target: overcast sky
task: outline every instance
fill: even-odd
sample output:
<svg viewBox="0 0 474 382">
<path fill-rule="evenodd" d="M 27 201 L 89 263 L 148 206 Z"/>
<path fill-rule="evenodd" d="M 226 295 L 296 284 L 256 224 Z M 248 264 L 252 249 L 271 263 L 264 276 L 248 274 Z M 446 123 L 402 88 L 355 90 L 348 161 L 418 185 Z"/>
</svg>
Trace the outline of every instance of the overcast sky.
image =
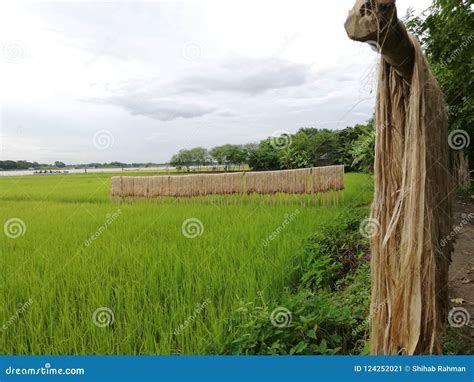
<svg viewBox="0 0 474 382">
<path fill-rule="evenodd" d="M 71 163 L 123 161 L 128 162 L 165 162 L 181 148 L 255 142 L 281 132 L 295 132 L 302 127 L 338 129 L 367 121 L 373 112 L 377 55 L 367 46 L 349 40 L 342 25 L 355 0 L 318 1 L 314 0 L 262 1 L 227 0 L 203 1 L 98 2 L 47 2 L 20 3 L 16 1 L 0 5 L 1 159 L 26 160 L 44 162 L 63 161 Z M 429 6 L 431 0 L 398 0 L 399 15 L 403 15 L 409 5 L 419 11 Z"/>
</svg>

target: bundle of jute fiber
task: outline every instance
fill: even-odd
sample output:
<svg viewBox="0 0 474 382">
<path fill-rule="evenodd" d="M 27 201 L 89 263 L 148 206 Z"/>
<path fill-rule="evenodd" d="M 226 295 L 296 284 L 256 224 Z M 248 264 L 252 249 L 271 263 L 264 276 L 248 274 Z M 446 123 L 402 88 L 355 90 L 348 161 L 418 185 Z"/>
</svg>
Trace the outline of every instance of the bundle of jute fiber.
<svg viewBox="0 0 474 382">
<path fill-rule="evenodd" d="M 393 68 L 384 61 L 381 63 L 376 114 L 377 126 L 375 173 L 375 197 L 372 210 L 372 219 L 381 226 L 372 241 L 373 286 L 372 309 L 385 304 L 372 319 L 372 350 L 378 354 L 429 354 L 441 352 L 439 338 L 447 304 L 447 277 L 451 248 L 450 244 L 441 247 L 442 239 L 448 236 L 451 229 L 450 174 L 448 170 L 447 125 L 444 101 L 416 39 L 411 38 L 415 49 L 415 59 L 412 79 L 409 86 L 401 79 Z"/>
<path fill-rule="evenodd" d="M 151 179 L 152 189 L 150 193 L 150 197 L 163 196 L 168 196 L 172 195 L 170 193 L 169 176 L 153 176 L 155 177 L 150 177 Z"/>
<path fill-rule="evenodd" d="M 177 197 L 184 196 L 191 196 L 191 190 L 192 184 L 191 175 L 185 175 L 183 176 L 170 176 L 169 182 L 170 186 L 170 194 Z"/>
<path fill-rule="evenodd" d="M 238 193 L 242 193 L 242 181 L 243 173 L 226 173 L 224 174 L 203 174 L 194 176 L 192 195 L 221 195 Z"/>
<path fill-rule="evenodd" d="M 323 168 L 324 189 L 324 191 L 328 191 L 331 190 L 331 181 L 332 171 L 332 167 L 328 166 Z"/>
<path fill-rule="evenodd" d="M 289 170 L 282 172 L 285 179 L 283 183 L 284 185 L 282 192 L 288 193 L 297 194 L 309 193 L 311 189 L 310 179 L 311 175 L 311 171 L 310 167 L 305 169 Z"/>
<path fill-rule="evenodd" d="M 469 163 L 468 155 L 464 152 L 460 150 L 461 151 L 456 151 L 452 152 L 451 160 L 453 172 L 453 181 L 456 186 L 461 187 L 465 187 L 469 186 L 470 182 Z"/>
<path fill-rule="evenodd" d="M 291 175 L 292 171 L 290 170 L 285 170 L 281 171 L 276 171 L 268 172 L 269 176 L 269 183 L 270 181 L 269 188 L 270 188 L 269 193 L 285 192 L 285 191 L 288 187 L 289 175 Z"/>
<path fill-rule="evenodd" d="M 140 192 L 143 197 L 150 197 L 151 191 L 152 193 L 151 186 L 151 178 L 149 177 L 140 177 L 139 183 L 140 185 Z"/>
<path fill-rule="evenodd" d="M 122 177 L 122 196 L 134 196 L 134 177 L 132 177 L 124 176 L 126 177 Z"/>
<path fill-rule="evenodd" d="M 260 181 L 258 180 L 262 178 L 260 178 L 257 172 L 249 172 L 245 173 L 245 189 L 246 193 L 261 193 Z"/>
<path fill-rule="evenodd" d="M 282 193 L 299 194 L 315 192 L 334 191 L 343 189 L 343 180 L 344 166 L 331 166 L 322 168 L 304 169 L 245 173 L 241 172 L 218 174 L 205 174 L 193 175 L 136 177 L 124 176 L 112 178 L 112 195 L 124 197 L 145 197 L 149 198 L 163 196 L 188 197 L 196 196 L 238 194 L 248 193 L 269 194 Z"/>
<path fill-rule="evenodd" d="M 346 29 L 350 37 L 359 41 L 376 40 L 382 55 L 379 70 L 379 81 L 376 107 L 375 190 L 370 222 L 376 229 L 371 241 L 372 295 L 371 310 L 371 353 L 376 354 L 441 354 L 440 336 L 447 309 L 447 279 L 451 248 L 451 242 L 441 246 L 451 229 L 451 186 L 448 162 L 448 146 L 446 109 L 442 95 L 428 65 L 417 40 L 407 33 L 402 23 L 398 20 L 393 0 L 379 0 L 367 2 L 358 1 L 346 24 Z"/>
<path fill-rule="evenodd" d="M 320 192 L 335 191 L 344 190 L 344 166 L 339 165 L 337 166 L 315 167 L 311 169 L 312 188 L 312 192 L 316 193 Z"/>
<path fill-rule="evenodd" d="M 329 172 L 330 172 L 329 177 L 329 189 L 332 190 L 343 190 L 344 188 L 344 166 L 342 165 L 339 165 L 335 166 L 328 166 L 330 167 Z"/>
<path fill-rule="evenodd" d="M 239 194 L 243 193 L 243 176 L 245 175 L 241 172 L 237 173 L 227 173 L 223 175 L 222 188 L 218 194 Z"/>
<path fill-rule="evenodd" d="M 205 187 L 205 175 L 193 175 L 195 176 L 190 176 L 191 185 L 190 186 L 190 195 L 188 196 L 201 196 L 209 194 Z"/>
<path fill-rule="evenodd" d="M 202 176 L 201 174 L 202 184 L 202 188 L 201 195 L 214 195 L 219 193 L 219 190 L 223 187 L 221 186 L 223 182 L 219 181 L 220 177 L 216 177 L 216 174 L 203 174 Z"/>
<path fill-rule="evenodd" d="M 274 171 L 268 171 L 266 172 L 249 172 L 245 174 L 246 191 L 248 193 L 269 194 L 276 193 L 277 187 L 274 182 Z"/>
<path fill-rule="evenodd" d="M 321 188 L 320 184 L 321 182 L 321 171 L 319 167 L 317 167 L 311 169 L 311 183 L 312 183 L 311 187 L 311 191 L 314 193 L 320 192 Z"/>
<path fill-rule="evenodd" d="M 112 196 L 122 196 L 122 177 L 117 177 L 117 176 L 111 178 L 111 192 Z"/>
<path fill-rule="evenodd" d="M 282 172 L 276 171 L 266 171 L 264 172 L 257 173 L 257 184 L 259 185 L 260 193 L 265 194 L 273 194 L 281 191 L 284 186 L 283 181 L 284 183 Z"/>
<path fill-rule="evenodd" d="M 333 166 L 329 166 L 325 168 L 326 173 L 325 176 L 327 182 L 326 185 L 327 190 L 332 190 L 335 182 L 335 167 Z"/>
</svg>

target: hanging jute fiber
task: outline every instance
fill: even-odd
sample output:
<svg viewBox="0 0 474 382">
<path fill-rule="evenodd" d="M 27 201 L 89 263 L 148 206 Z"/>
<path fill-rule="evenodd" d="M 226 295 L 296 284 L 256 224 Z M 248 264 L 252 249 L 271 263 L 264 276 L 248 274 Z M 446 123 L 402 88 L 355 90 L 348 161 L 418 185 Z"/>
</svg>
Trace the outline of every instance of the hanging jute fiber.
<svg viewBox="0 0 474 382">
<path fill-rule="evenodd" d="M 261 194 L 270 194 L 281 193 L 296 194 L 315 193 L 331 191 L 341 191 L 344 187 L 344 166 L 328 166 L 328 167 L 262 172 L 241 172 L 218 174 L 207 174 L 172 176 L 159 176 L 141 177 L 127 176 L 113 177 L 111 185 L 112 195 L 120 197 L 144 197 L 148 198 L 164 196 L 185 197 L 213 195 L 250 194 L 254 193 Z"/>
<path fill-rule="evenodd" d="M 122 177 L 117 177 L 117 176 L 111 178 L 111 190 L 112 196 L 122 196 Z"/>
<path fill-rule="evenodd" d="M 440 340 L 448 304 L 448 270 L 453 242 L 445 239 L 451 232 L 451 175 L 449 169 L 446 105 L 437 83 L 431 72 L 418 41 L 408 33 L 403 23 L 398 19 L 395 0 L 357 0 L 345 23 L 346 32 L 351 39 L 371 44 L 381 54 L 376 108 L 375 179 L 375 191 L 371 214 L 371 222 L 374 234 L 371 241 L 372 296 L 370 317 L 371 329 L 371 352 L 376 355 L 413 354 L 441 354 Z"/>
<path fill-rule="evenodd" d="M 318 167 L 312 168 L 312 182 L 313 180 L 312 188 L 313 192 L 317 192 L 338 191 L 344 189 L 344 171 L 343 166 L 329 166 L 325 167 Z"/>
<path fill-rule="evenodd" d="M 378 94 L 376 109 L 376 125 L 375 194 L 372 210 L 372 220 L 380 227 L 372 240 L 372 285 L 371 348 L 373 354 L 432 354 L 441 352 L 440 337 L 447 306 L 447 279 L 451 248 L 451 242 L 441 247 L 442 239 L 448 236 L 451 229 L 450 174 L 448 170 L 447 119 L 445 103 L 436 81 L 431 73 L 418 42 L 414 37 L 410 37 L 415 52 L 412 78 L 408 84 L 383 58 L 380 65 Z"/>
<path fill-rule="evenodd" d="M 284 170 L 278 171 L 254 172 L 245 173 L 245 178 L 246 182 L 245 189 L 247 193 L 271 194 L 278 193 L 286 193 L 297 194 L 310 192 L 310 185 L 311 169 Z"/>
<path fill-rule="evenodd" d="M 203 175 L 204 185 L 204 191 L 203 195 L 218 195 L 235 194 L 239 194 L 243 193 L 243 183 L 242 179 L 244 175 L 243 173 L 228 173 L 224 174 L 215 174 Z"/>
</svg>

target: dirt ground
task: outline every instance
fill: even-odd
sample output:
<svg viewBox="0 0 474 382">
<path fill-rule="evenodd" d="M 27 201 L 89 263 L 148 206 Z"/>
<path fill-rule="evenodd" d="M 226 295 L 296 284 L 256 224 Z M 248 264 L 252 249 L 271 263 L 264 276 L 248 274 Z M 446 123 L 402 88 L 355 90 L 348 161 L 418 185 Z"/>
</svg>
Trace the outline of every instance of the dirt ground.
<svg viewBox="0 0 474 382">
<path fill-rule="evenodd" d="M 471 338 L 474 345 L 474 202 L 461 197 L 457 197 L 454 206 L 454 218 L 453 222 L 454 226 L 460 228 L 455 241 L 449 277 L 449 292 L 451 303 L 451 311 L 454 315 L 453 309 L 458 308 L 464 308 L 468 313 L 468 323 L 460 314 L 458 318 L 467 324 Z M 463 313 L 465 318 L 465 310 Z"/>
</svg>

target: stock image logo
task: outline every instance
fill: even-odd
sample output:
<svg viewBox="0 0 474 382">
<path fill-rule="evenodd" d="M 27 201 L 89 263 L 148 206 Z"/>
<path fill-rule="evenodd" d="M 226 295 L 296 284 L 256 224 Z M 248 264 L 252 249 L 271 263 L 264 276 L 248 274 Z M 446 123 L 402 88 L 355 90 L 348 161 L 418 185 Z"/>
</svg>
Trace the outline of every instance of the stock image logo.
<svg viewBox="0 0 474 382">
<path fill-rule="evenodd" d="M 186 220 L 185 220 L 182 225 L 182 234 L 187 238 L 192 239 L 196 238 L 200 236 L 204 233 L 204 226 L 203 224 L 199 219 L 195 218 L 191 218 Z"/>
<path fill-rule="evenodd" d="M 361 223 L 359 229 L 360 234 L 364 237 L 368 239 L 372 238 L 376 236 L 380 230 L 380 224 L 378 220 L 377 219 L 369 218 L 365 218 Z"/>
<path fill-rule="evenodd" d="M 23 41 L 17 40 L 9 41 L 4 44 L 2 50 L 3 56 L 5 60 L 11 63 L 19 63 L 24 60 L 27 56 L 27 50 L 26 45 Z"/>
<path fill-rule="evenodd" d="M 454 130 L 449 134 L 448 139 L 449 146 L 454 150 L 462 150 L 468 148 L 470 144 L 470 137 L 468 133 L 464 130 Z"/>
<path fill-rule="evenodd" d="M 24 221 L 18 218 L 12 218 L 8 220 L 7 220 L 4 225 L 4 234 L 8 237 L 14 239 L 18 238 L 25 235 L 26 231 L 26 225 Z"/>
<path fill-rule="evenodd" d="M 292 143 L 292 139 L 290 133 L 286 131 L 277 131 L 272 134 L 272 135 L 270 139 L 270 143 L 274 149 L 282 150 L 290 147 Z"/>
<path fill-rule="evenodd" d="M 183 47 L 182 54 L 184 59 L 191 62 L 200 60 L 202 58 L 203 52 L 202 48 L 200 44 L 196 42 L 187 42 Z"/>
<path fill-rule="evenodd" d="M 102 328 L 113 325 L 115 318 L 114 313 L 110 308 L 106 307 L 100 307 L 93 312 L 92 319 L 93 323 L 98 327 Z"/>
<path fill-rule="evenodd" d="M 103 129 L 96 132 L 93 137 L 93 144 L 96 149 L 101 150 L 105 150 L 111 148 L 114 144 L 115 140 L 113 135 L 110 131 Z"/>
<path fill-rule="evenodd" d="M 277 307 L 277 308 L 273 310 L 270 316 L 270 320 L 273 326 L 274 326 L 278 328 L 283 328 L 287 327 L 291 324 L 292 320 L 292 314 L 290 310 L 284 307 Z"/>
<path fill-rule="evenodd" d="M 448 316 L 448 321 L 450 326 L 454 328 L 459 328 L 468 325 L 470 321 L 470 315 L 468 311 L 464 308 L 459 307 L 455 307 L 450 310 Z"/>
</svg>

